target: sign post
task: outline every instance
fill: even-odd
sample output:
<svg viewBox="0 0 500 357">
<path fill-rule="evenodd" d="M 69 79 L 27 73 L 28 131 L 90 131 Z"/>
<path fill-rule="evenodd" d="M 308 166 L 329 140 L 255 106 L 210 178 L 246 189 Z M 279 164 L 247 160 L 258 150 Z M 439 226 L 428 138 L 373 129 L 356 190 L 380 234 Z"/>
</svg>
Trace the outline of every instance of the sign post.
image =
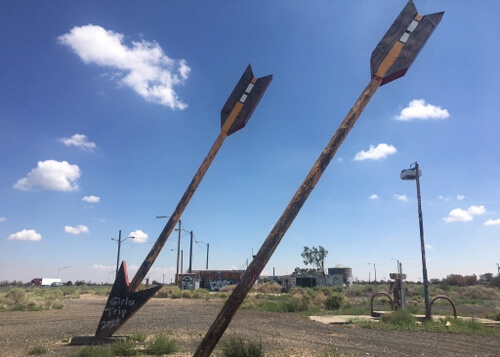
<svg viewBox="0 0 500 357">
<path fill-rule="evenodd" d="M 432 14 L 424 16 L 419 15 L 412 1 L 409 1 L 373 52 L 371 58 L 371 80 L 345 118 L 317 160 L 268 236 L 223 307 L 201 342 L 193 356 L 198 357 L 209 357 L 227 328 L 229 324 L 285 234 L 322 175 L 329 163 L 377 89 L 381 86 L 404 75 L 435 28 L 441 20 L 443 13 Z"/>
</svg>

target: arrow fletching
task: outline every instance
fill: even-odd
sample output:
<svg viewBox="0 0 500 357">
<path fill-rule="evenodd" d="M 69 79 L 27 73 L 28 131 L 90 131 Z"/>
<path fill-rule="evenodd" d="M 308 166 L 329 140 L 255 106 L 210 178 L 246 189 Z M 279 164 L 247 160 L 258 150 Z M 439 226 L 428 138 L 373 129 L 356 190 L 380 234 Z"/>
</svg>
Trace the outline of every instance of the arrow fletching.
<svg viewBox="0 0 500 357">
<path fill-rule="evenodd" d="M 372 79 L 375 75 L 383 79 L 381 86 L 405 75 L 407 71 L 441 20 L 444 12 L 441 12 L 428 15 L 419 15 L 413 1 L 410 0 L 393 23 L 385 35 L 372 53 L 370 60 Z"/>
<path fill-rule="evenodd" d="M 255 78 L 250 63 L 239 80 L 221 111 L 221 130 L 230 135 L 241 129 L 245 126 L 266 90 L 272 80 L 272 75 L 259 78 Z"/>
</svg>

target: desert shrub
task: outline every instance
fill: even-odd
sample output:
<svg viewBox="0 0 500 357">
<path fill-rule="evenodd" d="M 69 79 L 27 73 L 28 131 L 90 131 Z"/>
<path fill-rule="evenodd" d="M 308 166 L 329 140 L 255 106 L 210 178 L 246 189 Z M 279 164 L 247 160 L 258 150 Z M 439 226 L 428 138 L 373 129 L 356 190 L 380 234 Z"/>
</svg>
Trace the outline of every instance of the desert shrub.
<svg viewBox="0 0 500 357">
<path fill-rule="evenodd" d="M 116 356 L 134 356 L 138 355 L 138 351 L 134 342 L 129 340 L 122 340 L 112 344 L 111 349 L 112 353 Z"/>
<path fill-rule="evenodd" d="M 415 325 L 416 321 L 415 317 L 411 313 L 408 309 L 400 309 L 391 313 L 382 315 L 381 321 L 388 324 L 396 325 L 403 328 L 408 327 L 412 327 Z"/>
<path fill-rule="evenodd" d="M 146 343 L 145 350 L 147 354 L 152 355 L 159 355 L 170 354 L 174 353 L 178 351 L 178 345 L 176 340 L 167 336 L 167 335 L 162 333 L 154 336 L 150 341 Z"/>
<path fill-rule="evenodd" d="M 310 302 L 310 298 L 306 296 L 295 295 L 285 301 L 282 306 L 283 306 L 283 311 L 286 312 L 300 312 L 305 311 L 309 309 Z"/>
<path fill-rule="evenodd" d="M 141 342 L 145 342 L 147 337 L 144 333 L 135 333 L 131 335 L 130 338 L 132 341 Z"/>
<path fill-rule="evenodd" d="M 23 289 L 19 288 L 15 288 L 10 290 L 5 294 L 5 298 L 11 300 L 14 305 L 18 305 L 22 304 L 26 296 L 26 291 Z"/>
<path fill-rule="evenodd" d="M 209 298 L 210 294 L 207 290 L 203 289 L 198 289 L 193 292 L 192 297 L 194 299 L 205 299 Z"/>
<path fill-rule="evenodd" d="M 500 307 L 497 307 L 494 313 L 486 313 L 486 318 L 491 319 L 496 321 L 500 321 Z"/>
<path fill-rule="evenodd" d="M 28 354 L 29 355 L 43 355 L 47 353 L 47 349 L 46 347 L 42 345 L 37 345 L 39 346 L 35 346 L 29 349 Z"/>
<path fill-rule="evenodd" d="M 459 274 L 449 274 L 443 281 L 447 284 L 453 286 L 461 286 L 459 287 L 475 285 L 477 281 L 477 275 L 463 276 Z"/>
<path fill-rule="evenodd" d="M 184 290 L 183 292 L 182 290 L 181 296 L 182 298 L 191 299 L 192 297 L 191 292 L 188 290 Z"/>
<path fill-rule="evenodd" d="M 273 281 L 269 282 L 257 285 L 254 289 L 257 292 L 263 294 L 280 294 L 282 290 L 282 286 L 277 283 Z"/>
<path fill-rule="evenodd" d="M 329 310 L 338 310 L 342 307 L 343 301 L 344 298 L 342 294 L 338 293 L 331 293 L 333 294 L 328 295 L 325 303 L 325 307 Z"/>
<path fill-rule="evenodd" d="M 236 285 L 234 284 L 230 285 L 226 285 L 220 288 L 219 291 L 223 293 L 228 293 L 228 294 L 232 293 L 232 292 L 234 289 Z"/>
<path fill-rule="evenodd" d="M 72 357 L 112 357 L 113 355 L 110 349 L 107 348 L 103 346 L 85 346 L 73 353 Z"/>
<path fill-rule="evenodd" d="M 222 351 L 222 357 L 264 357 L 264 352 L 263 347 L 261 342 L 255 343 L 257 342 L 247 341 L 241 338 L 232 338 L 223 345 Z"/>
<path fill-rule="evenodd" d="M 170 298 L 173 299 L 177 299 L 181 298 L 182 294 L 180 290 L 175 290 L 177 291 L 172 291 L 171 295 L 170 293 Z"/>
</svg>

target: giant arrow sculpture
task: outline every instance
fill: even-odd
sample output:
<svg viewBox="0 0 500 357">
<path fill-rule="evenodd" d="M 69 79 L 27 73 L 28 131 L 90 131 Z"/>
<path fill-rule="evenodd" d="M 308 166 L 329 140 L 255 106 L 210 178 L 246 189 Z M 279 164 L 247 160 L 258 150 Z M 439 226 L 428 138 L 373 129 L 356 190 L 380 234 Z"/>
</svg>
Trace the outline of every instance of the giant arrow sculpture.
<svg viewBox="0 0 500 357">
<path fill-rule="evenodd" d="M 244 299 L 264 268 L 286 232 L 295 218 L 338 149 L 378 87 L 404 75 L 442 18 L 443 12 L 424 16 L 419 15 L 412 1 L 409 1 L 373 52 L 371 58 L 371 71 L 372 79 L 360 96 L 317 160 L 309 173 L 266 239 L 259 251 L 243 275 L 240 281 L 224 305 L 216 319 L 206 334 L 195 352 L 194 357 L 206 357 L 210 356 Z"/>
<path fill-rule="evenodd" d="M 95 335 L 98 339 L 109 337 L 114 333 L 142 306 L 162 287 L 160 286 L 137 292 L 140 285 L 163 247 L 212 162 L 226 137 L 241 129 L 245 126 L 266 90 L 272 79 L 272 75 L 256 79 L 249 64 L 221 111 L 221 131 L 214 144 L 189 185 L 172 215 L 136 274 L 129 284 L 126 263 L 122 263 L 109 296 Z"/>
</svg>

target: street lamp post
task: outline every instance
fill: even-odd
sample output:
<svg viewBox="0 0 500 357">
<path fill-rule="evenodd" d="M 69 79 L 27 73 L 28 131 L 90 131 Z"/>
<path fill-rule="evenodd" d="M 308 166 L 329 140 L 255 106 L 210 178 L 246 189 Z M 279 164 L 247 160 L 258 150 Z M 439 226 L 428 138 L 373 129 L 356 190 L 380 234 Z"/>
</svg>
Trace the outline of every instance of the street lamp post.
<svg viewBox="0 0 500 357">
<path fill-rule="evenodd" d="M 57 273 L 57 278 L 59 278 L 59 271 L 67 268 L 69 268 L 72 266 L 66 266 L 64 267 L 58 268 Z"/>
<path fill-rule="evenodd" d="M 424 238 L 423 223 L 421 202 L 420 183 L 419 177 L 423 174 L 419 169 L 419 165 L 416 161 L 409 169 L 406 169 L 401 172 L 400 176 L 402 180 L 416 180 L 418 207 L 419 222 L 420 238 L 421 245 L 422 265 L 423 274 L 424 292 L 426 319 L 428 319 L 429 315 L 429 301 L 428 280 L 426 263 L 425 248 Z"/>
<path fill-rule="evenodd" d="M 121 230 L 119 230 L 119 235 L 118 239 L 112 237 L 111 240 L 113 240 L 117 241 L 118 247 L 117 258 L 116 271 L 116 275 L 118 275 L 119 265 L 120 257 L 120 253 L 121 243 L 126 240 L 130 238 L 131 239 L 135 239 L 135 237 L 133 236 L 126 237 L 126 238 L 122 240 L 121 237 Z"/>
<path fill-rule="evenodd" d="M 201 241 L 198 241 L 197 239 L 196 243 L 200 243 L 205 245 L 207 246 L 207 250 L 206 265 L 206 270 L 208 270 L 209 254 L 209 243 L 205 243 Z"/>
<path fill-rule="evenodd" d="M 376 264 L 374 263 L 366 263 L 369 265 L 373 264 L 374 270 L 374 282 L 378 281 L 377 280 L 376 273 Z"/>
</svg>

